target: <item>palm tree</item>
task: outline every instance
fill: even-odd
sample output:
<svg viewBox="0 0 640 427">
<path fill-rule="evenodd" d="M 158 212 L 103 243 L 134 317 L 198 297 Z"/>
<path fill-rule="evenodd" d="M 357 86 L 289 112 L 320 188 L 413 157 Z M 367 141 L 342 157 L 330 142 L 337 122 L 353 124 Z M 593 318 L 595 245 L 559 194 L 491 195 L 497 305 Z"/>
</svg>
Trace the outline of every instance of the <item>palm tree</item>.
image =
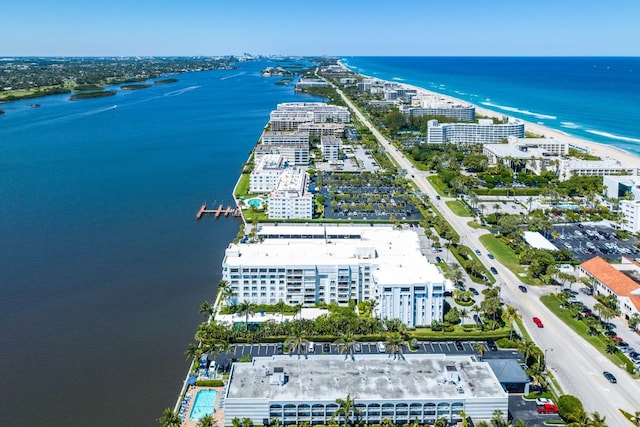
<svg viewBox="0 0 640 427">
<path fill-rule="evenodd" d="M 207 414 L 200 419 L 197 425 L 199 427 L 217 427 L 217 423 L 210 414 Z"/>
<path fill-rule="evenodd" d="M 284 301 L 280 300 L 274 305 L 275 312 L 281 314 L 281 322 L 283 321 L 283 317 L 285 313 L 288 306 Z"/>
<path fill-rule="evenodd" d="M 244 301 L 238 305 L 237 308 L 237 314 L 238 314 L 245 317 L 245 331 L 248 331 L 248 318 L 255 313 L 255 308 L 256 308 L 255 304 L 253 304 L 247 301 Z"/>
<path fill-rule="evenodd" d="M 288 346 L 290 356 L 294 352 L 296 352 L 299 359 L 302 351 L 306 355 L 307 349 L 309 342 L 304 335 L 301 327 L 298 325 L 292 332 L 285 342 L 285 346 Z"/>
<path fill-rule="evenodd" d="M 480 343 L 478 343 L 473 346 L 476 351 L 479 355 L 480 356 L 480 360 L 482 360 L 483 356 L 486 352 L 486 349 L 484 345 Z"/>
<path fill-rule="evenodd" d="M 394 332 L 389 334 L 388 333 L 385 343 L 386 349 L 389 354 L 393 354 L 395 360 L 397 358 L 403 359 L 403 346 L 407 343 L 400 332 Z"/>
<path fill-rule="evenodd" d="M 203 352 L 200 346 L 197 345 L 193 343 L 189 343 L 184 353 L 186 360 L 198 359 L 201 355 Z"/>
<path fill-rule="evenodd" d="M 530 340 L 525 340 L 527 341 L 521 341 L 518 347 L 519 351 L 523 353 L 525 363 L 528 364 L 529 359 L 534 355 L 537 349 L 537 347 L 534 342 Z"/>
<path fill-rule="evenodd" d="M 383 418 L 381 424 L 382 427 L 394 427 L 395 425 L 391 419 L 387 418 Z"/>
<path fill-rule="evenodd" d="M 591 420 L 588 414 L 584 411 L 582 411 L 582 413 L 573 421 L 567 424 L 566 423 L 566 427 L 590 427 L 591 425 Z"/>
<path fill-rule="evenodd" d="M 591 422 L 589 423 L 590 427 L 607 427 L 607 425 L 605 421 L 606 420 L 606 416 L 602 416 L 596 411 L 591 414 Z"/>
<path fill-rule="evenodd" d="M 349 393 L 345 399 L 336 399 L 336 403 L 338 404 L 339 408 L 335 412 L 333 417 L 338 417 L 342 416 L 344 421 L 344 425 L 349 426 L 351 421 L 350 419 L 352 415 L 355 417 L 359 411 L 359 410 L 355 408 L 355 400 L 351 398 Z"/>
<path fill-rule="evenodd" d="M 214 304 L 210 304 L 208 301 L 204 301 L 200 307 L 199 312 L 205 315 L 206 318 L 209 319 L 212 317 L 215 312 L 215 306 Z"/>
<path fill-rule="evenodd" d="M 345 359 L 347 358 L 347 354 L 350 355 L 353 360 L 355 355 L 353 354 L 355 346 L 357 341 L 356 341 L 354 336 L 352 332 L 347 331 L 342 334 L 335 342 L 340 350 L 340 352 L 345 354 Z"/>
<path fill-rule="evenodd" d="M 181 423 L 181 420 L 177 414 L 170 408 L 166 408 L 164 411 L 162 416 L 157 419 L 158 423 L 163 427 L 180 427 Z"/>
<path fill-rule="evenodd" d="M 225 280 L 221 280 L 218 284 L 217 289 L 217 293 L 221 295 L 220 296 L 222 300 L 225 304 L 229 305 L 229 301 L 235 296 L 235 293 L 232 288 L 229 282 Z"/>
<path fill-rule="evenodd" d="M 246 417 L 244 418 L 243 418 L 241 423 L 242 427 L 253 427 L 253 422 L 251 419 L 251 418 Z"/>
<path fill-rule="evenodd" d="M 632 419 L 634 422 L 636 426 L 640 426 L 640 411 L 635 411 L 635 412 Z"/>
<path fill-rule="evenodd" d="M 507 425 L 506 421 L 504 419 L 504 415 L 502 411 L 498 409 L 497 409 L 493 411 L 493 416 L 491 420 L 491 425 L 494 427 L 506 427 Z"/>
<path fill-rule="evenodd" d="M 509 322 L 510 332 L 510 340 L 512 339 L 513 327 L 513 323 L 517 321 L 517 319 L 521 318 L 521 316 L 518 312 L 516 308 L 513 307 L 508 305 L 505 310 L 503 314 L 503 317 L 508 324 Z"/>
</svg>

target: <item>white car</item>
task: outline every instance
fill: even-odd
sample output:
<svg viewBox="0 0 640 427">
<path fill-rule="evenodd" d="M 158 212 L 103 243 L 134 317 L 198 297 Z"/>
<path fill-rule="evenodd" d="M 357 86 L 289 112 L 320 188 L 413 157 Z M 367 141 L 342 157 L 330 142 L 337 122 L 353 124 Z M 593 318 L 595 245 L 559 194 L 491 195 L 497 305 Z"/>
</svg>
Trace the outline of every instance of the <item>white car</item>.
<svg viewBox="0 0 640 427">
<path fill-rule="evenodd" d="M 310 341 L 307 346 L 307 352 L 310 353 L 314 353 L 315 351 L 315 343 L 311 341 Z"/>
<path fill-rule="evenodd" d="M 386 347 L 385 343 L 381 342 L 378 342 L 377 344 L 377 348 L 380 353 L 384 353 L 386 351 Z"/>
<path fill-rule="evenodd" d="M 536 400 L 536 404 L 537 406 L 541 406 L 545 404 L 549 404 L 553 405 L 554 404 L 552 400 L 548 398 L 537 398 Z"/>
</svg>

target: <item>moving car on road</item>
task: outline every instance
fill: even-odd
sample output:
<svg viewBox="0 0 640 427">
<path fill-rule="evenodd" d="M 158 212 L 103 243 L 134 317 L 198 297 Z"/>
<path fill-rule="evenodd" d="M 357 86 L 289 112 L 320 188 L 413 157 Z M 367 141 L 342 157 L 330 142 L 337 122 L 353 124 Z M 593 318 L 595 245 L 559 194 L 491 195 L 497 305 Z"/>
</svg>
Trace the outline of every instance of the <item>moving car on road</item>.
<svg viewBox="0 0 640 427">
<path fill-rule="evenodd" d="M 611 373 L 607 371 L 605 371 L 604 370 L 603 375 L 609 382 L 613 384 L 617 383 L 617 380 L 615 376 Z"/>
<path fill-rule="evenodd" d="M 544 326 L 540 318 L 536 317 L 533 317 L 533 321 L 539 328 L 543 328 Z"/>
<path fill-rule="evenodd" d="M 518 288 L 521 292 L 526 293 L 527 293 L 527 288 L 523 285 L 519 285 Z"/>
</svg>

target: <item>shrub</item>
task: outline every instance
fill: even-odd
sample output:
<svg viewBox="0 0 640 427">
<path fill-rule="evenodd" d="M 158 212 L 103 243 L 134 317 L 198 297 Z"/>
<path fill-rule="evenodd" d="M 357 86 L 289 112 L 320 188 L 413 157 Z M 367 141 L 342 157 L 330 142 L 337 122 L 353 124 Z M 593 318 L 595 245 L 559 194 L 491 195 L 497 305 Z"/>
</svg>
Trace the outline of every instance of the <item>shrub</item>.
<svg viewBox="0 0 640 427">
<path fill-rule="evenodd" d="M 584 414 L 584 408 L 581 402 L 577 397 L 570 395 L 564 395 L 559 398 L 557 403 L 559 415 L 566 421 L 571 422 L 575 422 L 579 420 Z"/>
<path fill-rule="evenodd" d="M 224 386 L 224 384 L 223 380 L 219 379 L 213 379 L 209 380 L 197 380 L 196 382 L 196 386 L 207 387 L 220 387 Z"/>
</svg>

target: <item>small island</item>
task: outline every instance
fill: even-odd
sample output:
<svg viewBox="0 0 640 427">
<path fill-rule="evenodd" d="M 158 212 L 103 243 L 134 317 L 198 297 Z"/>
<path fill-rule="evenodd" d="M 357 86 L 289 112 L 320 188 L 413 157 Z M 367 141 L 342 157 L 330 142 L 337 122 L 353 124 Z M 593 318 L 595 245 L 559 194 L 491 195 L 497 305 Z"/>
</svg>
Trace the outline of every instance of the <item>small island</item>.
<svg viewBox="0 0 640 427">
<path fill-rule="evenodd" d="M 81 91 L 99 91 L 103 89 L 103 87 L 99 85 L 95 84 L 83 84 L 79 85 L 75 85 L 74 90 Z"/>
<path fill-rule="evenodd" d="M 174 83 L 179 81 L 178 79 L 174 78 L 166 78 L 168 79 L 157 80 L 153 83 L 157 85 Z"/>
<path fill-rule="evenodd" d="M 78 93 L 74 94 L 70 96 L 70 100 L 86 99 L 97 98 L 112 96 L 116 94 L 116 91 L 111 90 L 109 91 L 98 91 Z"/>
<path fill-rule="evenodd" d="M 123 86 L 119 87 L 123 90 L 138 90 L 148 88 L 152 86 L 151 84 L 129 84 L 125 85 L 121 85 Z"/>
<path fill-rule="evenodd" d="M 5 111 L 1 109 L 0 110 L 0 115 L 6 114 L 5 113 Z"/>
</svg>

